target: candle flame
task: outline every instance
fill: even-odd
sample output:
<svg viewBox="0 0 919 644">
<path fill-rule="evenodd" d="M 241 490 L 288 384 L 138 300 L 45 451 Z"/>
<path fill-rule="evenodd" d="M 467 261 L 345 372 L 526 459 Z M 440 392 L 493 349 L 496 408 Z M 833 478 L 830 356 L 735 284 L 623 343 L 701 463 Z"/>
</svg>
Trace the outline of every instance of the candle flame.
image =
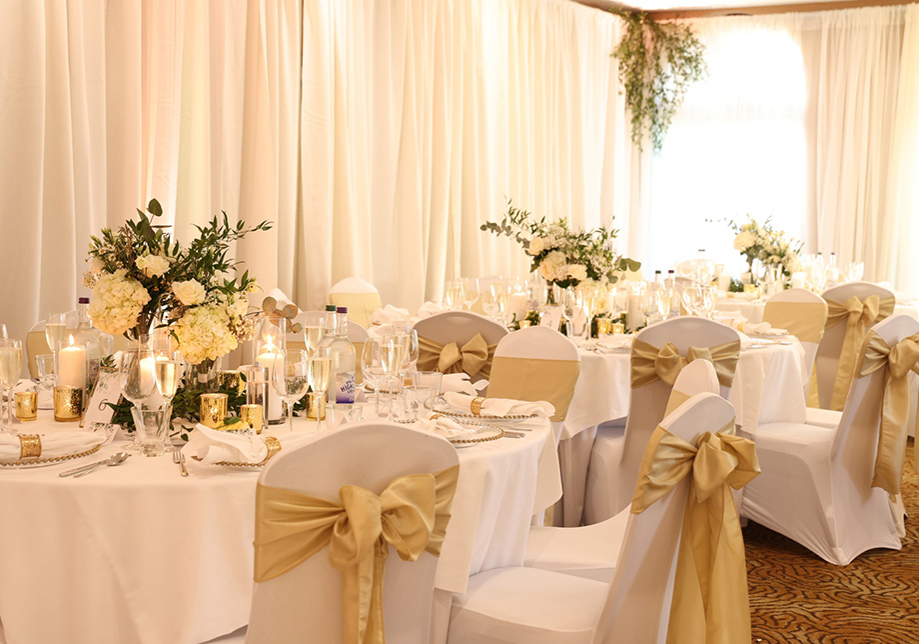
<svg viewBox="0 0 919 644">
<path fill-rule="evenodd" d="M 267 344 L 266 349 L 271 352 L 274 348 L 273 343 L 273 336 L 269 335 L 267 335 Z"/>
<path fill-rule="evenodd" d="M 72 334 L 70 334 L 69 339 L 69 346 L 74 346 L 75 342 L 74 337 Z"/>
</svg>

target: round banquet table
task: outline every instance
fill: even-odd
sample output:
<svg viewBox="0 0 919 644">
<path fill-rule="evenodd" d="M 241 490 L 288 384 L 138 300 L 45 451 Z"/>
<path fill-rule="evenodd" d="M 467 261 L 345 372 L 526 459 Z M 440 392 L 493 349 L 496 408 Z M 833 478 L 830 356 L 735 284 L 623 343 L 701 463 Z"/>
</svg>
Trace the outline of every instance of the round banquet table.
<svg viewBox="0 0 919 644">
<path fill-rule="evenodd" d="M 743 316 L 749 323 L 762 323 L 765 306 L 765 300 L 759 299 L 751 300 L 736 298 L 728 298 L 720 297 L 715 306 L 715 311 L 730 312 L 736 312 Z M 919 304 L 914 300 L 905 300 L 901 302 L 898 297 L 898 302 L 895 306 L 894 315 L 903 314 L 908 315 L 914 319 L 919 320 Z"/>
<path fill-rule="evenodd" d="M 204 466 L 189 461 L 190 477 L 184 478 L 170 456 L 147 458 L 136 452 L 120 467 L 105 468 L 80 479 L 58 477 L 59 473 L 100 459 L 125 448 L 126 442 L 115 440 L 90 457 L 35 469 L 0 468 L 0 619 L 8 644 L 91 643 L 196 644 L 229 633 L 247 624 L 252 586 L 255 490 L 258 472 Z M 464 592 L 469 575 L 492 568 L 522 565 L 531 516 L 552 505 L 561 494 L 555 438 L 548 422 L 541 420 L 514 427 L 529 430 L 523 439 L 502 439 L 459 449 L 460 477 L 434 586 L 444 592 Z M 16 426 L 24 433 L 67 431 L 72 427 L 52 422 L 49 412 L 40 412 L 39 421 Z M 306 421 L 294 421 L 300 431 L 313 431 Z"/>
</svg>

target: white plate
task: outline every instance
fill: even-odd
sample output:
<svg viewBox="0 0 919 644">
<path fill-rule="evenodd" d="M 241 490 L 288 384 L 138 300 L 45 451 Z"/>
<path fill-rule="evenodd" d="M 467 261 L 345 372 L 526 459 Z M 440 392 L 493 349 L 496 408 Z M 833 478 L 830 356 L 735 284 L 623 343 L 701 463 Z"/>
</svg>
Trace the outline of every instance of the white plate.
<svg viewBox="0 0 919 644">
<path fill-rule="evenodd" d="M 102 445 L 100 444 L 88 450 L 70 455 L 54 457 L 39 458 L 30 458 L 14 461 L 0 461 L 0 470 L 9 469 L 30 469 L 71 463 L 71 462 L 94 454 L 99 451 Z"/>
<path fill-rule="evenodd" d="M 537 418 L 538 414 L 524 415 L 511 415 L 505 416 L 485 415 L 476 415 L 466 412 L 454 407 L 441 407 L 432 407 L 432 412 L 446 416 L 455 419 L 465 421 L 499 423 L 514 424 Z"/>
</svg>

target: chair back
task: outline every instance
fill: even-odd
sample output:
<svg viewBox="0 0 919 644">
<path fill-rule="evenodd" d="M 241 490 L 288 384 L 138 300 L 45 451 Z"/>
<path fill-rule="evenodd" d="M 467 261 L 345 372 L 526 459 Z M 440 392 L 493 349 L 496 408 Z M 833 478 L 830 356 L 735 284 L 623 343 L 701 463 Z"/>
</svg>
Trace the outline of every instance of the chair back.
<svg viewBox="0 0 919 644">
<path fill-rule="evenodd" d="M 714 366 L 706 360 L 696 360 L 682 369 L 675 382 L 671 392 L 665 412 L 665 418 L 693 396 L 699 393 L 707 393 L 720 394 L 720 385 Z"/>
<path fill-rule="evenodd" d="M 371 327 L 371 317 L 374 311 L 382 307 L 381 299 L 378 291 L 374 285 L 367 281 L 356 277 L 350 277 L 339 281 L 330 288 L 329 295 L 329 302 L 337 306 L 344 306 L 348 308 L 348 319 L 366 328 Z"/>
<path fill-rule="evenodd" d="M 43 321 L 34 325 L 27 334 L 25 346 L 26 350 L 28 368 L 31 378 L 37 378 L 38 374 L 36 360 L 35 356 L 40 355 L 53 353 L 48 344 L 45 334 L 45 322 Z"/>
<path fill-rule="evenodd" d="M 493 398 L 507 398 L 529 401 L 549 401 L 555 408 L 555 414 L 550 420 L 560 422 L 565 419 L 580 371 L 581 358 L 577 348 L 569 339 L 553 329 L 538 326 L 523 329 L 506 335 L 499 342 L 496 348 L 491 371 L 488 395 Z"/>
<path fill-rule="evenodd" d="M 289 452 L 281 452 L 269 462 L 260 476 L 259 483 L 337 502 L 340 488 L 347 485 L 359 486 L 379 495 L 397 478 L 407 475 L 438 472 L 458 464 L 455 448 L 444 439 L 400 425 L 381 423 L 362 423 L 319 435 Z M 342 613 L 342 573 L 330 565 L 327 546 L 303 563 L 282 575 L 255 585 L 246 643 L 251 644 L 299 644 L 303 642 L 343 642 Z M 387 640 L 420 644 L 429 641 L 430 612 L 437 558 L 425 551 L 416 562 L 405 562 L 391 549 L 386 565 L 383 602 Z"/>
<path fill-rule="evenodd" d="M 810 374 L 813 368 L 818 346 L 824 334 L 827 315 L 827 304 L 821 296 L 805 289 L 796 288 L 781 291 L 769 298 L 764 307 L 763 320 L 776 328 L 786 329 L 801 342 L 805 355 L 806 372 Z"/>
<path fill-rule="evenodd" d="M 644 450 L 654 430 L 664 417 L 672 387 L 661 379 L 639 387 L 633 387 L 630 392 L 629 416 L 626 421 L 622 459 L 617 474 L 619 495 L 615 510 L 620 512 L 630 502 Z M 651 325 L 637 334 L 632 347 L 632 359 L 634 365 L 635 353 L 635 343 L 640 340 L 659 349 L 669 342 L 675 346 L 681 356 L 685 356 L 691 347 L 710 348 L 739 341 L 739 333 L 728 326 L 703 318 L 685 316 L 673 318 Z M 720 384 L 719 389 L 721 396 L 727 399 L 731 388 Z"/>
<path fill-rule="evenodd" d="M 434 349 L 430 343 L 443 347 L 454 342 L 460 349 L 479 333 L 489 347 L 496 347 L 499 341 L 508 334 L 508 330 L 500 324 L 486 317 L 473 312 L 461 311 L 452 311 L 438 314 L 415 323 L 414 328 L 417 332 L 422 353 L 424 354 L 423 340 L 427 340 L 430 346 L 429 353 Z M 472 383 L 488 377 L 494 350 L 489 350 L 488 368 L 469 375 Z M 419 362 L 419 370 L 438 370 L 436 368 L 422 369 Z"/>
<path fill-rule="evenodd" d="M 840 374 L 840 360 L 848 333 L 855 333 L 857 337 L 851 341 L 852 345 L 860 347 L 866 330 L 892 313 L 895 297 L 891 291 L 874 284 L 865 282 L 851 282 L 828 289 L 822 294 L 829 307 L 826 329 L 817 349 L 815 362 L 819 407 L 826 409 L 842 409 L 842 402 L 851 380 L 851 373 Z M 876 320 L 860 329 L 850 330 L 845 318 L 833 318 L 833 306 L 844 306 L 853 295 L 863 302 L 873 296 L 877 296 L 883 304 L 881 313 Z M 841 393 L 837 395 L 834 405 L 833 392 L 838 386 Z M 837 379 L 842 382 L 837 386 Z"/>
<path fill-rule="evenodd" d="M 647 644 L 662 644 L 666 642 L 677 555 L 691 476 L 686 476 L 666 495 L 639 514 L 630 514 L 605 608 L 598 627 L 596 643 L 631 642 Z M 705 432 L 716 433 L 734 418 L 734 406 L 716 394 L 701 393 L 694 396 L 659 424 L 669 432 L 694 445 Z"/>
</svg>

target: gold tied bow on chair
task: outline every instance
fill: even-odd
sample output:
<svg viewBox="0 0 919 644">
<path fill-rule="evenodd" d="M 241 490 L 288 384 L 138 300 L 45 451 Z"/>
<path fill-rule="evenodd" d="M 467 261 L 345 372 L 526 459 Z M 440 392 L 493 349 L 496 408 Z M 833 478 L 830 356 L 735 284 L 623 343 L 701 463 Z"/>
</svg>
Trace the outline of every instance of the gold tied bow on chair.
<svg viewBox="0 0 919 644">
<path fill-rule="evenodd" d="M 666 644 L 733 644 L 750 641 L 751 637 L 743 539 L 731 489 L 740 489 L 758 475 L 760 470 L 753 442 L 733 435 L 734 419 L 717 433 L 706 432 L 694 446 L 659 426 L 653 434 L 641 465 L 638 482 L 630 511 L 638 515 L 669 492 L 688 475 L 692 477 L 682 526 Z"/>
<path fill-rule="evenodd" d="M 892 495 L 899 494 L 904 465 L 907 440 L 907 426 L 909 411 L 909 380 L 907 376 L 911 371 L 919 374 L 919 334 L 907 337 L 892 347 L 888 346 L 882 337 L 873 331 L 869 331 L 864 346 L 864 351 L 856 372 L 857 377 L 861 378 L 886 367 L 882 412 L 874 474 L 872 482 L 872 487 L 880 487 Z"/>
<path fill-rule="evenodd" d="M 881 298 L 877 295 L 871 295 L 863 301 L 856 296 L 850 296 L 844 304 L 827 299 L 828 313 L 826 325 L 827 329 L 846 319 L 846 329 L 830 403 L 830 409 L 839 411 L 843 409 L 850 385 L 854 374 L 859 352 L 868 330 L 873 324 L 887 318 L 894 312 L 895 298 Z"/>
<path fill-rule="evenodd" d="M 657 380 L 661 380 L 672 387 L 682 368 L 696 359 L 705 359 L 713 364 L 720 384 L 725 387 L 731 387 L 740 351 L 740 341 L 738 340 L 711 347 L 690 347 L 686 357 L 681 356 L 675 345 L 669 342 L 659 349 L 652 345 L 636 338 L 632 344 L 631 359 L 631 387 L 635 388 L 647 385 Z"/>
<path fill-rule="evenodd" d="M 442 373 L 459 373 L 464 372 L 472 377 L 477 375 L 487 379 L 490 374 L 491 365 L 496 345 L 488 345 L 480 333 L 476 333 L 473 337 L 460 348 L 455 341 L 445 345 L 441 345 L 427 338 L 419 337 L 419 359 L 417 365 L 418 371 L 438 371 Z"/>
<path fill-rule="evenodd" d="M 382 593 L 388 546 L 392 545 L 404 561 L 415 561 L 425 551 L 438 557 L 445 536 L 459 471 L 458 465 L 434 474 L 409 475 L 396 479 L 378 496 L 358 486 L 343 486 L 339 492 L 340 504 L 284 489 L 258 485 L 256 502 L 255 582 L 263 582 L 288 572 L 328 545 L 330 563 L 343 574 L 342 599 L 344 644 L 385 644 Z"/>
</svg>

